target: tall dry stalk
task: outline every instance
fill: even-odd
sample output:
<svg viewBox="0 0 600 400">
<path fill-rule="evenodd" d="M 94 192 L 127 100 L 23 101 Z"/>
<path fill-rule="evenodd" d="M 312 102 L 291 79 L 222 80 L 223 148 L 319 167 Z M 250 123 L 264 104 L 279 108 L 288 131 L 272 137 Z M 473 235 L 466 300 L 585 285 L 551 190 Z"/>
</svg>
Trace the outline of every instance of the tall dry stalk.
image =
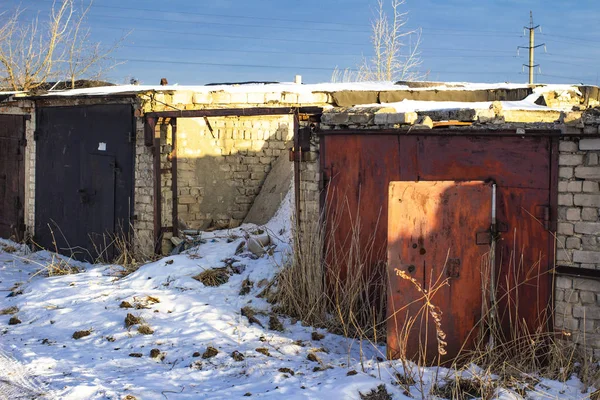
<svg viewBox="0 0 600 400">
<path fill-rule="evenodd" d="M 360 215 L 350 208 L 348 201 L 342 196 L 339 204 L 341 212 L 328 218 L 322 217 L 316 220 L 309 220 L 305 215 L 296 226 L 293 237 L 295 249 L 293 256 L 280 272 L 276 280 L 276 290 L 272 299 L 279 311 L 299 319 L 311 325 L 325 327 L 331 331 L 350 337 L 363 337 L 378 341 L 385 337 L 385 302 L 381 295 L 386 284 L 385 277 L 376 261 L 373 235 L 361 232 Z M 350 218 L 350 230 L 340 235 L 339 229 L 343 218 Z"/>
</svg>

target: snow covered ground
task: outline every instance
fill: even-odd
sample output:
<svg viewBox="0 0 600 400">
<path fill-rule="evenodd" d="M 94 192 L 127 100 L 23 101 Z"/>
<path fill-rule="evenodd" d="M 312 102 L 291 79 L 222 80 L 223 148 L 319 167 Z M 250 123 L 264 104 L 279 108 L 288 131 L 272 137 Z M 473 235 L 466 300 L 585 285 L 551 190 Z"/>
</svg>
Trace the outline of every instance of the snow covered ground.
<svg viewBox="0 0 600 400">
<path fill-rule="evenodd" d="M 396 384 L 396 373 L 404 373 L 400 362 L 383 361 L 385 349 L 363 342 L 361 347 L 359 342 L 308 327 L 280 316 L 284 331 L 269 329 L 270 305 L 256 296 L 273 276 L 290 251 L 289 202 L 289 198 L 266 228 L 276 243 L 273 253 L 256 258 L 246 251 L 236 254 L 245 233 L 254 231 L 256 226 L 246 225 L 236 229 L 202 234 L 204 243 L 179 255 L 167 257 L 143 267 L 122 279 L 119 266 L 70 263 L 84 271 L 77 274 L 49 277 L 37 272 L 56 260 L 56 255 L 46 252 L 29 253 L 26 248 L 6 241 L 0 241 L 0 379 L 0 399 L 38 398 L 75 399 L 226 399 L 251 397 L 297 399 L 360 399 L 359 392 L 366 393 L 384 383 L 394 399 L 428 398 L 433 382 L 441 382 L 451 372 L 444 369 L 421 369 L 424 385 L 415 384 L 406 389 Z M 585 398 L 580 381 L 573 377 L 569 382 L 541 381 L 529 395 L 533 398 Z M 227 283 L 214 287 L 207 286 L 192 278 L 205 270 L 227 266 L 233 272 Z M 252 322 L 240 312 L 246 305 L 265 313 L 255 315 L 261 325 Z M 496 390 L 497 398 L 516 399 L 521 397 L 506 390 Z M 239 294 L 245 279 L 254 284 L 247 294 Z M 128 327 L 125 320 L 129 313 L 142 320 Z M 149 326 L 153 334 L 138 333 L 139 326 Z M 90 334 L 74 340 L 73 333 L 83 331 Z M 124 301 L 134 308 L 122 308 Z"/>
</svg>

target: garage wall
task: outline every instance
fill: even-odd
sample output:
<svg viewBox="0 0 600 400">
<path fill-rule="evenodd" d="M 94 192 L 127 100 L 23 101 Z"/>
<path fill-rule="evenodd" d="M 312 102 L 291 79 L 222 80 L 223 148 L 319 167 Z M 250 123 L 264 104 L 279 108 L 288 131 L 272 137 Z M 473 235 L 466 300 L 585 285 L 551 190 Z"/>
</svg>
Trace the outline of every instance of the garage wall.
<svg viewBox="0 0 600 400">
<path fill-rule="evenodd" d="M 559 195 L 557 242 L 557 265 L 594 270 L 600 269 L 600 162 L 600 139 L 597 134 L 600 119 L 588 121 L 585 128 L 589 135 L 596 133 L 595 137 L 583 137 L 561 141 L 560 146 Z M 595 357 L 600 358 L 600 280 L 580 277 L 559 276 L 556 280 L 555 319 L 556 327 L 569 333 L 575 342 L 588 345 L 593 351 Z"/>
</svg>

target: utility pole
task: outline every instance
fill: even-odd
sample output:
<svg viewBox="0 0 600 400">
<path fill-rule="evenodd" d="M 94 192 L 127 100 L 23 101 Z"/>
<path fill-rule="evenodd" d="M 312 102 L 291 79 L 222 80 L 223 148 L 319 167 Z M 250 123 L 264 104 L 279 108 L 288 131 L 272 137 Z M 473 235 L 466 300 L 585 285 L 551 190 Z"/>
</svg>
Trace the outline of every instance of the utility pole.
<svg viewBox="0 0 600 400">
<path fill-rule="evenodd" d="M 524 27 L 525 30 L 529 30 L 529 46 L 525 47 L 519 45 L 518 48 L 524 48 L 529 50 L 529 64 L 522 64 L 529 68 L 529 85 L 533 85 L 534 81 L 534 68 L 540 65 L 538 64 L 534 64 L 534 49 L 543 46 L 546 44 L 540 44 L 536 46 L 535 43 L 535 30 L 540 27 L 539 25 L 535 26 L 534 25 L 532 11 L 530 11 L 530 23 L 529 27 Z"/>
</svg>

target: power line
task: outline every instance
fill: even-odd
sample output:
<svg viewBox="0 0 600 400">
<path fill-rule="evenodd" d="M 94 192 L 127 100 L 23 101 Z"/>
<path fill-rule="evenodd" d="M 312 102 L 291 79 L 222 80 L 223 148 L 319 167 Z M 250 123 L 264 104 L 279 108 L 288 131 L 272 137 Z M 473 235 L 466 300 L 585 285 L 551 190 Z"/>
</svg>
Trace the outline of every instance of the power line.
<svg viewBox="0 0 600 400">
<path fill-rule="evenodd" d="M 128 11 L 132 11 L 155 12 L 163 14 L 167 13 L 187 16 L 192 15 L 198 16 L 245 19 L 256 20 L 275 21 L 301 23 L 311 23 L 332 25 L 353 26 L 363 26 L 365 25 L 357 24 L 341 23 L 330 21 L 302 20 L 296 19 L 276 18 L 255 16 L 243 15 L 222 14 L 208 13 L 201 13 L 189 11 L 184 12 L 180 11 L 166 10 L 147 8 L 132 7 L 112 6 L 102 5 L 95 2 L 93 8 L 101 8 Z M 52 3 L 53 0 L 43 0 L 47 3 Z"/>
<path fill-rule="evenodd" d="M 592 43 L 600 43 L 600 39 L 595 40 L 585 39 L 574 37 L 558 35 L 548 34 L 544 33 L 540 33 L 540 35 L 548 37 L 553 37 L 578 41 Z"/>
<path fill-rule="evenodd" d="M 175 22 L 180 24 L 209 25 L 247 28 L 278 29 L 299 31 L 320 31 L 329 32 L 352 33 L 370 33 L 373 31 L 367 30 L 331 29 L 327 28 L 305 28 L 297 26 L 279 26 L 261 25 L 241 24 L 218 22 L 195 21 L 140 17 L 136 17 L 135 20 L 159 22 Z M 425 31 L 428 36 L 443 36 L 486 37 L 497 37 L 500 35 L 506 37 L 517 37 L 521 35 L 513 32 L 489 31 L 461 30 L 426 28 L 417 28 Z M 101 19 L 126 20 L 131 21 L 131 17 L 127 16 L 103 15 L 90 15 L 89 18 L 92 21 L 97 18 Z M 37 19 L 45 20 L 47 17 Z M 35 10 L 26 10 L 30 12 Z"/>
<path fill-rule="evenodd" d="M 256 37 L 252 36 L 230 35 L 217 34 L 179 31 L 162 30 L 156 29 L 136 28 L 134 31 L 159 33 L 176 34 L 189 36 L 212 37 L 240 39 L 245 39 L 267 41 L 280 41 L 285 42 L 306 43 L 325 44 L 348 45 L 352 45 L 354 46 L 358 43 L 327 41 L 317 40 L 287 39 L 275 37 Z M 98 29 L 126 30 L 124 27 L 100 26 L 95 28 Z"/>
<path fill-rule="evenodd" d="M 148 45 L 136 45 L 124 45 L 121 47 L 131 48 L 154 49 L 158 50 L 162 49 L 169 50 L 195 51 L 207 53 L 214 52 L 239 53 L 266 54 L 277 54 L 298 55 L 321 56 L 350 57 L 357 57 L 362 55 L 355 53 L 350 54 L 348 53 L 337 53 L 315 52 L 282 51 L 255 49 L 221 49 L 209 48 L 183 47 L 167 45 L 156 45 L 152 46 Z M 489 58 L 493 59 L 502 58 L 518 58 L 514 55 L 427 55 L 427 59 L 434 58 Z M 362 54 L 364 56 L 371 57 L 371 54 Z"/>
<path fill-rule="evenodd" d="M 300 66 L 291 66 L 269 65 L 245 64 L 216 63 L 206 62 L 183 61 L 165 60 L 136 59 L 119 58 L 115 58 L 116 61 L 125 62 L 143 63 L 166 64 L 193 65 L 218 66 L 232 67 L 255 68 L 278 69 L 308 70 L 322 70 L 333 71 L 336 67 L 322 67 Z M 348 69 L 351 71 L 356 71 L 353 69 Z"/>
</svg>

